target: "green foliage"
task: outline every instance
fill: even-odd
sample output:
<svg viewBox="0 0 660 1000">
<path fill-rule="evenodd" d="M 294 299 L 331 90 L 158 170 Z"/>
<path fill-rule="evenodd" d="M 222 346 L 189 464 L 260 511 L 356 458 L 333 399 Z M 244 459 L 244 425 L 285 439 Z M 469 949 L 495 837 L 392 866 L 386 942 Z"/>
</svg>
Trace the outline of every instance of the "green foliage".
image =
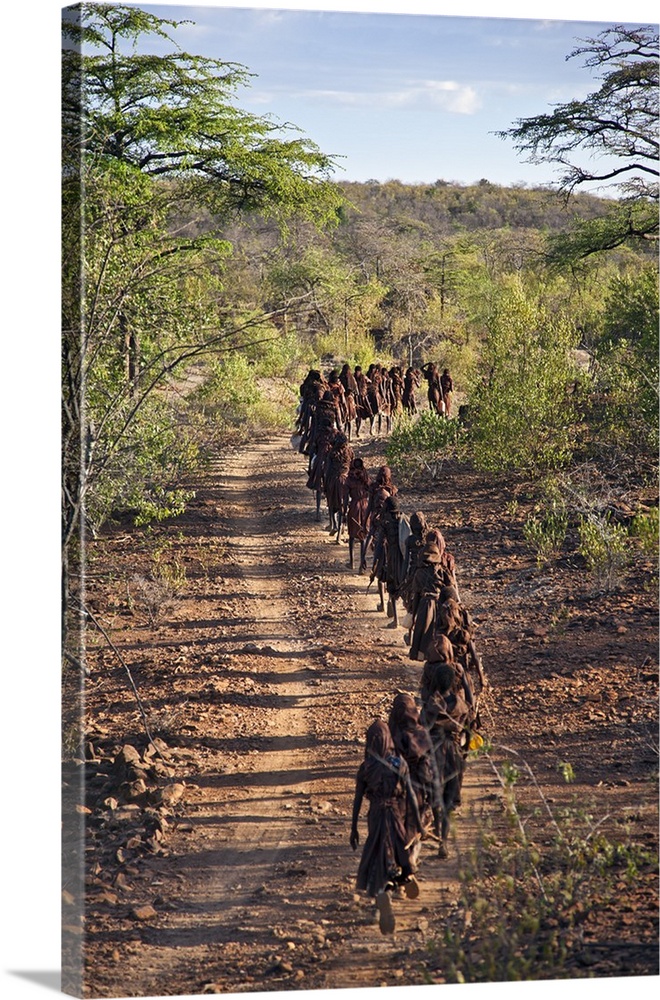
<svg viewBox="0 0 660 1000">
<path fill-rule="evenodd" d="M 599 449 L 613 451 L 619 459 L 633 461 L 653 459 L 657 452 L 658 417 L 659 349 L 658 333 L 660 325 L 658 298 L 658 276 L 656 263 L 649 263 L 626 270 L 613 278 L 609 285 L 605 299 L 600 338 L 595 347 L 598 405 L 591 416 Z"/>
<path fill-rule="evenodd" d="M 236 351 L 215 360 L 209 364 L 210 373 L 195 394 L 206 406 L 207 410 L 214 419 L 230 424 L 244 422 L 249 410 L 259 397 L 253 370 L 249 360 L 244 353 Z"/>
<path fill-rule="evenodd" d="M 405 414 L 396 419 L 387 447 L 386 453 L 388 461 L 396 470 L 399 475 L 413 477 L 422 473 L 428 473 L 433 480 L 440 476 L 444 463 L 449 459 L 459 457 L 464 454 L 464 445 L 462 429 L 456 420 L 443 418 L 430 410 L 424 410 L 412 417 Z"/>
<path fill-rule="evenodd" d="M 139 495 L 139 508 L 134 520 L 136 527 L 178 516 L 184 512 L 187 504 L 195 495 L 194 491 L 179 489 L 165 489 L 160 486 Z"/>
<path fill-rule="evenodd" d="M 347 346 L 343 332 L 338 331 L 327 334 L 317 334 L 313 339 L 312 343 L 315 359 L 329 357 L 349 363 L 353 367 L 360 364 L 365 372 L 369 365 L 377 355 L 373 337 L 367 333 L 361 334 L 351 337 Z M 381 363 L 389 363 L 390 359 L 382 352 L 378 355 Z M 317 366 L 322 364 L 319 360 Z"/>
<path fill-rule="evenodd" d="M 568 512 L 562 498 L 553 495 L 547 502 L 537 507 L 535 513 L 526 520 L 523 526 L 523 535 L 528 544 L 535 550 L 538 566 L 542 565 L 554 554 L 560 551 L 566 537 L 568 525 Z"/>
<path fill-rule="evenodd" d="M 621 569 L 630 562 L 631 555 L 628 542 L 628 531 L 624 526 L 613 522 L 608 513 L 600 514 L 592 513 L 581 518 L 578 527 L 580 543 L 578 551 L 584 558 L 590 571 L 594 575 L 598 586 L 608 591 L 616 587 Z"/>
<path fill-rule="evenodd" d="M 588 949 L 583 931 L 592 910 L 620 906 L 622 886 L 655 872 L 657 860 L 653 853 L 632 839 L 608 836 L 582 800 L 551 813 L 547 800 L 524 808 L 517 800 L 514 787 L 519 776 L 519 766 L 504 761 L 499 777 L 506 790 L 505 809 L 517 819 L 495 833 L 491 822 L 473 819 L 478 843 L 459 857 L 460 896 L 456 906 L 428 946 L 432 964 L 449 984 L 555 979 L 574 975 Z M 566 781 L 573 779 L 572 766 L 564 762 L 558 765 Z"/>
<path fill-rule="evenodd" d="M 548 237 L 546 250 L 548 264 L 554 268 L 567 268 L 579 264 L 592 255 L 606 252 L 642 239 L 657 229 L 657 207 L 649 201 L 616 203 L 606 215 L 598 218 L 578 220 L 570 231 L 553 234 Z"/>
<path fill-rule="evenodd" d="M 635 516 L 632 521 L 630 533 L 633 538 L 639 539 L 641 547 L 643 553 L 652 558 L 657 563 L 658 559 L 659 537 L 659 512 L 658 507 L 654 507 L 650 511 Z"/>
<path fill-rule="evenodd" d="M 257 365 L 241 352 L 235 351 L 208 362 L 206 375 L 190 396 L 191 405 L 200 408 L 206 425 L 213 428 L 211 439 L 215 447 L 247 440 L 258 430 L 270 427 L 282 428 L 290 426 L 295 408 L 296 395 L 290 390 L 288 404 L 283 401 L 282 396 L 267 399 L 260 388 L 256 373 Z"/>
<path fill-rule="evenodd" d="M 309 342 L 318 356 L 328 353 L 351 360 L 360 355 L 370 341 L 367 331 L 377 323 L 379 306 L 386 290 L 384 286 L 374 278 L 367 278 L 328 245 L 309 245 L 302 240 L 299 244 L 290 241 L 285 244 L 265 276 L 265 290 L 277 303 L 295 302 L 291 320 L 302 343 Z"/>
<path fill-rule="evenodd" d="M 179 509 L 183 496 L 175 481 L 191 464 L 195 449 L 194 418 L 154 397 L 176 376 L 183 381 L 188 364 L 215 351 L 249 350 L 262 340 L 276 340 L 279 333 L 267 324 L 261 304 L 247 309 L 226 298 L 221 276 L 232 247 L 223 235 L 231 218 L 246 210 L 274 218 L 281 227 L 292 213 L 316 225 L 334 222 L 341 195 L 328 179 L 334 164 L 310 141 L 286 127 L 241 111 L 236 104 L 236 89 L 247 84 L 250 75 L 244 66 L 186 54 L 171 40 L 179 23 L 125 5 L 83 4 L 64 11 L 63 94 L 63 351 L 63 542 L 65 550 L 83 523 L 97 527 L 112 509 L 132 507 L 141 523 Z M 172 41 L 174 51 L 160 56 L 148 52 L 152 38 Z M 283 367 L 282 347 L 279 357 L 261 358 L 265 371 Z M 185 225 L 203 209 L 208 226 L 201 230 Z M 239 412 L 243 386 L 235 390 Z"/>
<path fill-rule="evenodd" d="M 265 337 L 260 343 L 257 339 L 253 344 L 247 346 L 242 353 L 253 364 L 254 376 L 264 378 L 290 377 L 310 360 L 310 353 L 300 341 L 295 332 L 291 330 L 283 331 L 278 331 L 271 327 L 271 334 Z"/>
<path fill-rule="evenodd" d="M 648 361 L 654 361 L 657 367 L 658 339 L 659 298 L 657 275 L 657 268 L 650 262 L 641 267 L 637 266 L 615 276 L 611 283 L 606 296 L 602 346 L 607 348 L 622 340 L 638 346 L 642 350 Z M 651 381 L 654 373 L 649 372 Z"/>
<path fill-rule="evenodd" d="M 609 200 L 577 192 L 569 209 L 555 191 L 540 187 L 489 185 L 465 185 L 447 182 L 431 184 L 406 184 L 393 180 L 376 185 L 345 181 L 338 183 L 349 205 L 344 210 L 339 235 L 363 234 L 359 250 L 363 257 L 367 244 L 365 229 L 371 225 L 387 226 L 391 233 L 401 232 L 400 220 L 405 217 L 416 220 L 418 232 L 423 227 L 424 236 L 437 244 L 449 234 L 463 237 L 481 231 L 500 231 L 512 234 L 523 231 L 540 233 L 565 229 L 574 214 L 581 218 L 593 218 L 605 213 L 612 206 Z M 435 255 L 436 273 L 441 267 L 443 250 Z M 519 247 L 524 248 L 523 240 L 519 240 Z"/>
<path fill-rule="evenodd" d="M 479 355 L 475 344 L 464 342 L 458 342 L 445 338 L 439 338 L 434 351 L 434 356 L 440 359 L 439 369 L 448 368 L 458 386 L 470 384 L 474 379 L 474 375 L 479 362 Z"/>
<path fill-rule="evenodd" d="M 295 212 L 316 221 L 333 219 L 342 198 L 328 179 L 334 164 L 312 141 L 300 137 L 296 130 L 241 111 L 236 104 L 236 90 L 249 84 L 250 72 L 240 64 L 188 54 L 175 46 L 171 31 L 183 22 L 162 19 L 147 12 L 123 5 L 83 4 L 66 12 L 63 32 L 77 47 L 64 51 L 64 147 L 73 159 L 79 151 L 103 164 L 116 159 L 136 171 L 155 177 L 181 177 L 197 202 L 204 202 L 223 217 L 235 211 L 258 211 L 273 215 Z M 174 51 L 163 55 L 150 54 L 140 44 L 153 35 L 172 42 Z"/>
<path fill-rule="evenodd" d="M 344 359 L 353 367 L 360 365 L 365 372 L 376 355 L 376 349 L 374 339 L 369 333 L 358 333 L 351 336 L 349 342 L 348 353 Z"/>
<path fill-rule="evenodd" d="M 570 762 L 560 762 L 558 765 L 558 769 L 564 781 L 568 784 L 574 782 L 575 778 L 574 770 Z"/>
<path fill-rule="evenodd" d="M 578 376 L 572 353 L 578 338 L 570 323 L 560 316 L 554 316 L 527 296 L 521 282 L 516 279 L 503 285 L 488 325 L 487 338 L 483 348 L 478 380 L 473 383 L 470 393 L 471 420 L 470 440 L 475 460 L 483 469 L 540 469 L 557 468 L 569 461 L 573 452 L 575 436 L 572 389 Z"/>
<path fill-rule="evenodd" d="M 138 410 L 126 427 L 124 410 L 117 410 L 106 420 L 104 437 L 95 441 L 95 464 L 90 483 L 92 487 L 85 496 L 85 514 L 91 530 L 97 530 L 111 514 L 117 516 L 130 512 L 138 525 L 180 514 L 193 494 L 181 487 L 179 482 L 196 468 L 199 460 L 201 443 L 197 428 L 185 422 L 185 409 L 173 398 L 152 394 Z"/>
<path fill-rule="evenodd" d="M 520 769 L 516 764 L 510 761 L 504 761 L 502 765 L 502 775 L 505 787 L 509 788 L 516 784 L 520 776 Z"/>
</svg>

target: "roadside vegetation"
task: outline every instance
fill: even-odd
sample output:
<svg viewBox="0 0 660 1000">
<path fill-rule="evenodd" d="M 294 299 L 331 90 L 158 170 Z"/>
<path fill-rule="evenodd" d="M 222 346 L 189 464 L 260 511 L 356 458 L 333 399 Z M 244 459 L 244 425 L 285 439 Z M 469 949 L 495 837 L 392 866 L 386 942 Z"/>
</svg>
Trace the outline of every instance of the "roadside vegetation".
<svg viewBox="0 0 660 1000">
<path fill-rule="evenodd" d="M 649 883 L 657 870 L 657 853 L 632 831 L 635 824 L 603 814 L 596 801 L 587 801 L 576 795 L 560 806 L 546 798 L 529 766 L 502 748 L 484 747 L 483 752 L 500 784 L 502 811 L 497 820 L 473 819 L 479 831 L 475 846 L 460 860 L 461 893 L 444 926 L 428 943 L 430 979 L 453 983 L 485 983 L 586 977 L 607 948 L 599 940 L 598 926 L 605 914 L 620 912 L 621 900 L 636 882 Z M 562 779 L 569 785 L 575 778 L 570 762 L 561 762 L 558 768 Z M 648 915 L 640 907 L 638 918 L 645 921 Z"/>
</svg>

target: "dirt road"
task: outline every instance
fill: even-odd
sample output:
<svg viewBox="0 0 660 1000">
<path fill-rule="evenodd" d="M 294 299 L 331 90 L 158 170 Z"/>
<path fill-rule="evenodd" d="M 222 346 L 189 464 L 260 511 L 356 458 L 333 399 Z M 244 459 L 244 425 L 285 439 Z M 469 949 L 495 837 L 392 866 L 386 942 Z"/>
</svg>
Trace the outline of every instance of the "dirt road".
<svg viewBox="0 0 660 1000">
<path fill-rule="evenodd" d="M 364 730 L 375 715 L 386 715 L 396 690 L 417 691 L 421 665 L 410 662 L 400 629 L 391 629 L 364 577 L 349 570 L 347 544 L 336 545 L 314 518 L 312 494 L 305 488 L 305 459 L 290 449 L 285 435 L 236 452 L 208 471 L 188 512 L 160 534 L 159 564 L 174 553 L 186 576 L 172 604 L 147 614 L 141 602 L 134 543 L 118 530 L 101 541 L 89 599 L 105 616 L 149 709 L 152 728 L 161 736 L 162 765 L 179 798 L 152 838 L 145 826 L 145 800 L 108 802 L 110 765 L 122 743 L 144 746 L 140 720 L 120 666 L 102 645 L 91 651 L 88 705 L 92 768 L 97 770 L 89 794 L 91 865 L 87 888 L 88 996 L 142 996 L 407 984 L 443 980 L 423 947 L 448 913 L 459 892 L 457 858 L 470 847 L 475 816 L 500 812 L 500 790 L 486 761 L 469 763 L 449 860 L 440 860 L 430 844 L 421 855 L 419 900 L 396 899 L 397 931 L 391 938 L 379 933 L 372 904 L 353 890 L 358 858 L 347 844 L 355 774 L 363 754 Z M 602 668 L 573 643 L 570 657 L 561 646 L 566 636 L 551 625 L 558 580 L 540 580 L 493 518 L 498 499 L 474 485 L 469 505 L 447 485 L 442 505 L 434 495 L 402 495 L 404 510 L 431 509 L 455 553 L 463 599 L 478 620 L 480 641 L 495 687 L 506 673 L 512 699 L 525 697 L 530 709 L 522 733 L 515 702 L 489 704 L 488 726 L 527 755 L 558 795 L 556 767 L 576 722 L 568 710 L 554 724 L 553 749 L 548 746 L 548 714 L 567 693 L 578 718 L 575 683 Z M 621 808 L 636 808 L 645 831 L 654 829 L 655 797 L 640 761 L 634 726 L 652 725 L 643 685 L 640 703 L 628 703 L 628 726 L 603 742 L 624 766 L 627 786 L 609 785 L 612 803 L 623 796 Z M 636 648 L 618 649 L 619 632 L 607 637 L 615 655 L 639 666 L 653 634 L 652 598 L 646 611 L 638 601 L 633 613 L 646 621 L 647 634 L 635 631 Z M 606 750 L 577 781 L 595 786 L 599 767 L 612 779 Z M 380 464 L 381 445 L 375 441 L 361 446 L 368 467 Z M 634 973 L 650 960 L 644 943 Z M 108 567 L 126 587 L 106 583 Z M 580 772 L 579 750 L 574 743 L 572 761 Z M 645 924 L 640 938 L 653 942 Z M 514 593 L 518 612 L 508 609 Z"/>
</svg>

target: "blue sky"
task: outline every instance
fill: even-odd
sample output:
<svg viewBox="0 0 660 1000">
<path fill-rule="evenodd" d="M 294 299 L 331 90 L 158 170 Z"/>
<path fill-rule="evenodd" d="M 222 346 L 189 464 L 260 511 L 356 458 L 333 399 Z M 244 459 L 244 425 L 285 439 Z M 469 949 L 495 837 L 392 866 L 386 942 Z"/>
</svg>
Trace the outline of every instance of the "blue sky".
<svg viewBox="0 0 660 1000">
<path fill-rule="evenodd" d="M 593 37 L 613 22 L 606 17 L 607 4 L 573 4 L 573 11 L 587 10 L 582 19 L 491 17 L 388 12 L 404 4 L 380 4 L 384 13 L 331 11 L 328 1 L 322 10 L 296 10 L 219 4 L 202 6 L 169 4 L 141 5 L 162 17 L 196 22 L 173 29 L 173 36 L 185 51 L 242 63 L 254 74 L 250 87 L 237 92 L 238 103 L 249 111 L 295 124 L 325 152 L 337 157 L 337 180 L 398 179 L 407 183 L 432 182 L 439 178 L 468 184 L 484 177 L 499 184 L 527 183 L 533 185 L 557 182 L 558 172 L 553 166 L 526 164 L 510 142 L 492 133 L 509 128 L 515 120 L 548 111 L 553 104 L 585 96 L 597 83 L 580 57 L 565 60 L 580 38 Z M 454 10 L 457 4 L 418 5 L 421 10 Z M 506 6 L 494 3 L 486 9 L 508 14 Z M 156 40 L 150 48 L 163 52 L 163 44 Z"/>
</svg>

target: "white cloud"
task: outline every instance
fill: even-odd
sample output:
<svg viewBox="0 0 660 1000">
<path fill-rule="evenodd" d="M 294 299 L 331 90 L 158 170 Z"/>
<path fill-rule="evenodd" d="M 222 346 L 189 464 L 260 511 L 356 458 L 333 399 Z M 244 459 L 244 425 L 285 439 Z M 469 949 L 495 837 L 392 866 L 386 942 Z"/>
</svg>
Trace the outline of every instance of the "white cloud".
<svg viewBox="0 0 660 1000">
<path fill-rule="evenodd" d="M 264 28 L 268 29 L 275 25 L 289 23 L 294 12 L 281 10 L 255 10 L 251 12 L 253 16 L 253 26 L 255 29 Z"/>
<path fill-rule="evenodd" d="M 437 81 L 431 80 L 425 82 L 424 89 L 433 102 L 437 104 L 447 111 L 458 114 L 471 115 L 477 112 L 481 106 L 481 101 L 475 89 L 468 85 L 463 85 L 453 81 Z"/>
<path fill-rule="evenodd" d="M 348 107 L 380 109 L 418 109 L 432 106 L 453 114 L 472 115 L 480 109 L 481 101 L 477 92 L 473 87 L 452 81 L 426 80 L 410 84 L 398 90 L 366 91 L 332 90 L 305 90 L 288 95 L 294 98 L 315 101 Z"/>
</svg>

